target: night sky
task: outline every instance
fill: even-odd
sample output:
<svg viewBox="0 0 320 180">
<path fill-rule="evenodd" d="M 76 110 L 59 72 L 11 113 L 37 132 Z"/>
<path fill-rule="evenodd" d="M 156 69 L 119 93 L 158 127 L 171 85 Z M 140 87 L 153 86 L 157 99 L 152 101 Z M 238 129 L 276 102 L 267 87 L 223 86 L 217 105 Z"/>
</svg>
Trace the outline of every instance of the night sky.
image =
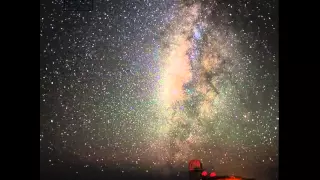
<svg viewBox="0 0 320 180">
<path fill-rule="evenodd" d="M 278 47 L 278 6 L 276 0 L 206 0 L 200 1 L 180 0 L 93 0 L 93 9 L 81 11 L 66 11 L 68 1 L 54 0 L 50 2 L 40 2 L 40 178 L 45 179 L 107 179 L 137 177 L 144 179 L 170 179 L 186 179 L 188 161 L 192 159 L 200 159 L 207 170 L 215 169 L 218 175 L 236 175 L 264 180 L 277 180 L 278 168 L 278 126 L 279 122 Z"/>
</svg>

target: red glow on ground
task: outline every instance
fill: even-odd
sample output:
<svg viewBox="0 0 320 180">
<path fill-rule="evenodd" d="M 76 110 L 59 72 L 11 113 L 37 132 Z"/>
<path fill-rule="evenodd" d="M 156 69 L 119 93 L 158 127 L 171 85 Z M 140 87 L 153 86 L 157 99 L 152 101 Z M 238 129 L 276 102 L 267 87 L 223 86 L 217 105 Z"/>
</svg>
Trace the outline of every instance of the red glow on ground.
<svg viewBox="0 0 320 180">
<path fill-rule="evenodd" d="M 237 178 L 233 176 L 230 177 L 225 179 L 226 180 L 242 180 L 242 178 Z"/>
</svg>

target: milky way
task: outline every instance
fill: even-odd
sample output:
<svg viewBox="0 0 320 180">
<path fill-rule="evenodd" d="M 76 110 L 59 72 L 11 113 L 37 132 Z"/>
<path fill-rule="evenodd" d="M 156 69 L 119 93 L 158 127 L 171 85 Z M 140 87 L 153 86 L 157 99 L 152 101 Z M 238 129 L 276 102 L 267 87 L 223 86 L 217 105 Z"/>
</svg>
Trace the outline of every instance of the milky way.
<svg viewBox="0 0 320 180">
<path fill-rule="evenodd" d="M 62 11 L 62 3 L 58 1 L 41 5 L 40 30 L 40 155 L 44 164 L 50 168 L 66 163 L 72 169 L 74 158 L 85 164 L 95 164 L 102 171 L 111 167 L 117 167 L 123 173 L 130 172 L 138 169 L 146 173 L 159 172 L 164 175 L 186 171 L 188 159 L 201 159 L 207 169 L 215 169 L 218 174 L 232 174 L 263 179 L 274 179 L 277 174 L 268 174 L 269 169 L 277 168 L 278 158 L 278 77 L 276 49 L 268 38 L 276 35 L 276 26 L 275 3 L 260 1 L 237 1 L 232 3 L 213 1 L 168 1 L 108 1 L 104 2 L 94 1 L 94 11 Z"/>
</svg>

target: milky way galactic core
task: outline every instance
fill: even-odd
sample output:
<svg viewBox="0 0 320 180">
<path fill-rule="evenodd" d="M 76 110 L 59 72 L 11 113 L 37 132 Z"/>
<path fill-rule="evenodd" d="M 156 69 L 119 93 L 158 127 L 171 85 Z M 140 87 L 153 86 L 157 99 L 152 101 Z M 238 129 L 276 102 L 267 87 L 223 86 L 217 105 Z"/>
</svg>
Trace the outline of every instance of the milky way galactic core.
<svg viewBox="0 0 320 180">
<path fill-rule="evenodd" d="M 61 156 L 70 154 L 85 164 L 94 163 L 103 170 L 109 167 L 117 167 L 124 173 L 139 169 L 148 173 L 155 171 L 167 174 L 173 169 L 177 172 L 187 170 L 189 159 L 200 159 L 207 169 L 214 168 L 218 174 L 234 174 L 253 177 L 267 169 L 276 168 L 278 161 L 278 101 L 277 58 L 267 41 L 242 26 L 234 26 L 235 21 L 244 24 L 243 20 L 234 17 L 259 14 L 258 10 L 250 12 L 247 7 L 259 4 L 248 1 L 231 4 L 214 1 L 193 2 L 167 1 L 149 1 L 116 3 L 95 1 L 95 12 L 64 12 L 68 17 L 57 15 L 55 10 L 45 10 L 52 12 L 51 16 L 40 18 L 41 26 L 40 37 L 48 41 L 41 53 L 44 62 L 40 64 L 41 91 L 40 98 L 41 103 L 40 116 L 40 154 L 46 154 L 48 166 L 53 167 L 60 163 L 67 163 Z M 276 32 L 271 13 L 261 14 L 257 21 L 263 21 L 266 26 L 257 29 L 267 28 L 269 33 Z M 67 22 L 71 24 L 75 22 L 82 25 L 72 28 L 63 27 Z M 271 12 L 275 5 L 265 2 L 261 2 L 263 6 L 269 5 Z M 49 36 L 46 29 L 51 29 L 54 35 Z M 255 22 L 248 21 L 246 27 Z M 60 41 L 60 46 L 52 45 Z"/>
</svg>

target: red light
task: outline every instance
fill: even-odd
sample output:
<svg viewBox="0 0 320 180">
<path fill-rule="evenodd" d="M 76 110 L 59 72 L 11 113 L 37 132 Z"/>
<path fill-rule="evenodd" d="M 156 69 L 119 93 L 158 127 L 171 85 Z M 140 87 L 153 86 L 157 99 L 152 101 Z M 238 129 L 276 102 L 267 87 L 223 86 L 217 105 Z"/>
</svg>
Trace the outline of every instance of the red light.
<svg viewBox="0 0 320 180">
<path fill-rule="evenodd" d="M 202 169 L 202 165 L 200 161 L 201 160 L 192 160 L 190 161 L 189 162 L 189 170 L 192 171 L 196 169 Z"/>
<path fill-rule="evenodd" d="M 215 172 L 211 172 L 210 175 L 210 177 L 215 177 L 216 175 L 216 173 Z"/>
<path fill-rule="evenodd" d="M 207 176 L 209 174 L 205 171 L 204 171 L 200 174 L 203 176 Z"/>
</svg>

